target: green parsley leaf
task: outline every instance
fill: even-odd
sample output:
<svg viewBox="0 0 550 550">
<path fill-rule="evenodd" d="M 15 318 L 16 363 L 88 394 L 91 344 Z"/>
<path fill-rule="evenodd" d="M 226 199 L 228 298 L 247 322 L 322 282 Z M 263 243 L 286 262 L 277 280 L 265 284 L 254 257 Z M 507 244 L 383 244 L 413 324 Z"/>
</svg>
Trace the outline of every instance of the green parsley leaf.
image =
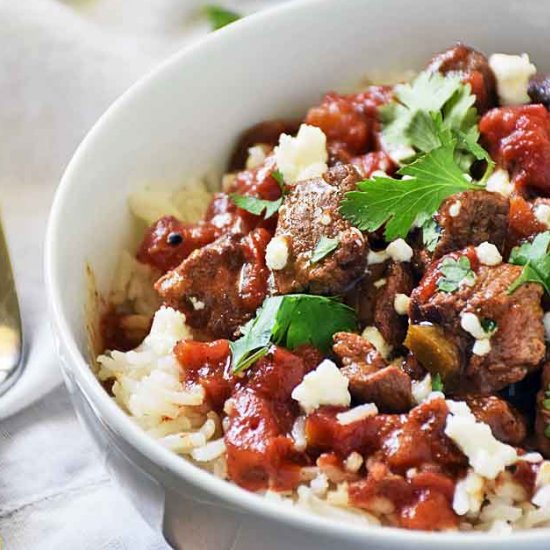
<svg viewBox="0 0 550 550">
<path fill-rule="evenodd" d="M 421 225 L 422 229 L 422 238 L 424 247 L 430 252 L 434 251 L 441 237 L 441 229 L 432 217 L 430 217 Z"/>
<path fill-rule="evenodd" d="M 480 321 L 481 326 L 485 333 L 491 335 L 495 333 L 497 329 L 497 325 L 496 321 L 493 320 L 488 318 L 481 318 Z"/>
<path fill-rule="evenodd" d="M 271 174 L 271 176 L 275 179 L 282 191 L 286 188 L 285 187 L 284 179 L 283 175 L 279 169 L 275 169 Z"/>
<path fill-rule="evenodd" d="M 548 248 L 550 241 L 550 230 L 537 235 L 532 242 L 523 244 L 521 246 L 513 248 L 510 255 L 509 263 L 524 266 L 520 275 L 510 286 L 508 290 L 509 295 L 522 285 L 530 282 L 542 285 L 545 291 L 550 295 L 550 255 Z"/>
<path fill-rule="evenodd" d="M 543 402 L 543 406 L 545 409 L 550 411 L 550 399 L 544 399 Z"/>
<path fill-rule="evenodd" d="M 474 106 L 475 98 L 468 84 L 462 83 L 460 78 L 455 76 L 444 76 L 438 73 L 421 72 L 411 83 L 397 85 L 394 90 L 395 98 L 397 102 L 381 109 L 381 113 L 383 125 L 383 138 L 387 143 L 397 145 L 409 145 L 422 152 L 428 152 L 441 144 L 434 127 L 432 115 L 441 114 L 443 124 L 447 128 L 467 133 L 477 124 L 477 112 Z"/>
<path fill-rule="evenodd" d="M 328 255 L 337 248 L 339 244 L 339 240 L 336 238 L 330 238 L 325 236 L 321 236 L 313 252 L 310 260 L 312 264 L 317 263 Z"/>
<path fill-rule="evenodd" d="M 208 5 L 204 7 L 204 12 L 213 30 L 217 30 L 226 26 L 243 17 L 240 14 L 217 5 Z"/>
<path fill-rule="evenodd" d="M 419 215 L 433 215 L 437 210 L 444 199 L 452 195 L 463 191 L 479 189 L 480 186 L 472 183 L 455 162 L 454 155 L 456 141 L 453 137 L 449 143 L 440 146 L 421 156 L 411 164 L 401 168 L 398 173 L 409 178 L 400 180 L 388 177 L 377 177 L 358 183 L 358 190 L 346 193 L 340 207 L 341 214 L 355 226 L 364 231 L 374 231 L 386 223 L 385 238 L 390 241 L 400 237 L 405 238 Z"/>
<path fill-rule="evenodd" d="M 325 352 L 329 352 L 332 346 L 332 335 L 340 331 L 354 331 L 357 327 L 357 319 L 354 310 L 335 299 L 321 296 L 300 294 L 271 297 L 267 298 L 257 312 L 256 317 L 243 327 L 241 339 L 230 343 L 232 355 L 232 368 L 234 373 L 241 372 L 252 365 L 255 361 L 267 353 L 271 344 L 279 344 L 293 350 L 303 344 L 310 344 Z M 323 323 L 319 323 L 319 319 L 323 319 Z"/>
<path fill-rule="evenodd" d="M 230 196 L 231 200 L 239 207 L 251 213 L 260 216 L 265 210 L 264 219 L 267 219 L 274 215 L 279 209 L 283 201 L 282 197 L 274 201 L 270 201 L 250 196 L 240 195 L 233 192 Z"/>
<path fill-rule="evenodd" d="M 544 435 L 548 438 L 550 438 L 550 422 L 546 427 L 544 431 Z"/>
<path fill-rule="evenodd" d="M 471 268 L 470 260 L 465 256 L 461 256 L 458 260 L 451 258 L 445 258 L 439 268 L 439 270 L 443 277 L 439 278 L 437 282 L 438 289 L 444 292 L 451 293 L 457 290 L 462 283 L 471 284 L 475 281 L 475 275 Z"/>
<path fill-rule="evenodd" d="M 444 386 L 440 373 L 436 373 L 432 378 L 432 391 L 444 392 Z"/>
</svg>

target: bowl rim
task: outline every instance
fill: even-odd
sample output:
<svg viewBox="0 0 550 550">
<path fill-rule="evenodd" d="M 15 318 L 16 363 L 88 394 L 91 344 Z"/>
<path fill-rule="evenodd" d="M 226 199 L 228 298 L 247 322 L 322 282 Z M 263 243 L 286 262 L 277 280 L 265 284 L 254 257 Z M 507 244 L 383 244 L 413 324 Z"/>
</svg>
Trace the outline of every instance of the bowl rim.
<svg viewBox="0 0 550 550">
<path fill-rule="evenodd" d="M 57 189 L 49 215 L 45 239 L 44 270 L 46 292 L 51 322 L 59 349 L 65 352 L 65 364 L 70 370 L 79 389 L 94 409 L 114 432 L 136 451 L 167 472 L 239 509 L 268 520 L 290 525 L 302 531 L 309 530 L 336 538 L 374 544 L 421 545 L 425 548 L 440 548 L 442 544 L 451 543 L 456 547 L 468 547 L 476 543 L 484 548 L 500 546 L 505 538 L 521 544 L 540 542 L 550 536 L 550 528 L 535 528 L 504 535 L 484 532 L 443 532 L 413 531 L 401 528 L 341 522 L 329 517 L 317 515 L 299 508 L 286 506 L 245 490 L 204 470 L 182 457 L 166 449 L 137 426 L 109 396 L 95 376 L 88 362 L 78 348 L 77 342 L 62 307 L 64 297 L 59 281 L 57 236 L 62 225 L 66 198 L 78 184 L 78 176 L 83 159 L 100 139 L 104 128 L 109 126 L 114 115 L 124 110 L 127 104 L 156 87 L 158 82 L 169 78 L 170 73 L 181 66 L 199 50 L 216 47 L 237 34 L 267 24 L 274 18 L 283 18 L 301 10 L 309 10 L 330 3 L 334 0 L 298 0 L 277 5 L 246 17 L 179 50 L 142 77 L 112 103 L 83 138 L 66 168 Z M 347 0 L 358 3 L 362 0 Z"/>
</svg>

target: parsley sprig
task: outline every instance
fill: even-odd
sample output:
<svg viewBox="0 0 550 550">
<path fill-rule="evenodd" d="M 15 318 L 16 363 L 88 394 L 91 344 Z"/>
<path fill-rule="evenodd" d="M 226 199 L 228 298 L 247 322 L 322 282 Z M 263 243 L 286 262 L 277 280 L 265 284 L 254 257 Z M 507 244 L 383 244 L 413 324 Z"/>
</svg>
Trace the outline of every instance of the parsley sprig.
<svg viewBox="0 0 550 550">
<path fill-rule="evenodd" d="M 204 12 L 213 30 L 217 30 L 226 26 L 238 20 L 242 17 L 239 13 L 230 10 L 218 5 L 208 5 L 204 7 Z"/>
<path fill-rule="evenodd" d="M 321 296 L 300 294 L 270 297 L 266 299 L 254 318 L 241 329 L 242 337 L 230 344 L 232 355 L 232 368 L 234 373 L 242 372 L 267 353 L 272 344 L 281 344 L 290 349 L 294 349 L 303 344 L 310 344 L 325 352 L 330 351 L 333 334 L 340 331 L 354 331 L 357 327 L 357 319 L 354 310 L 335 299 Z M 319 319 L 323 319 L 323 323 L 319 323 Z"/>
<path fill-rule="evenodd" d="M 442 262 L 438 269 L 443 276 L 437 280 L 437 286 L 440 291 L 451 293 L 456 291 L 461 285 L 465 284 L 472 285 L 475 281 L 475 273 L 472 271 L 469 259 L 465 256 L 461 256 L 458 260 L 451 258 L 445 258 Z"/>
<path fill-rule="evenodd" d="M 509 263 L 524 266 L 520 275 L 512 284 L 508 290 L 508 294 L 512 293 L 523 284 L 532 282 L 542 285 L 546 293 L 550 294 L 550 253 L 548 249 L 550 242 L 550 230 L 537 235 L 532 242 L 522 244 L 521 246 L 513 248 L 510 255 Z"/>
<path fill-rule="evenodd" d="M 341 214 L 355 226 L 364 231 L 375 231 L 386 223 L 385 234 L 386 240 L 393 240 L 400 237 L 404 239 L 419 217 L 434 214 L 445 198 L 460 192 L 479 189 L 480 185 L 473 183 L 455 162 L 454 157 L 457 142 L 456 138 L 443 135 L 445 143 L 423 155 L 409 165 L 403 167 L 397 172 L 406 178 L 400 180 L 388 177 L 376 177 L 358 183 L 358 190 L 346 193 L 340 207 Z"/>
<path fill-rule="evenodd" d="M 330 238 L 325 236 L 321 236 L 314 249 L 311 257 L 310 262 L 313 264 L 317 263 L 327 256 L 337 248 L 339 244 L 339 240 L 336 238 Z"/>
<path fill-rule="evenodd" d="M 266 200 L 251 196 L 242 195 L 235 193 L 231 193 L 230 196 L 231 200 L 240 208 L 258 216 L 264 214 L 264 219 L 267 219 L 277 213 L 283 201 L 283 197 L 273 201 Z"/>
</svg>

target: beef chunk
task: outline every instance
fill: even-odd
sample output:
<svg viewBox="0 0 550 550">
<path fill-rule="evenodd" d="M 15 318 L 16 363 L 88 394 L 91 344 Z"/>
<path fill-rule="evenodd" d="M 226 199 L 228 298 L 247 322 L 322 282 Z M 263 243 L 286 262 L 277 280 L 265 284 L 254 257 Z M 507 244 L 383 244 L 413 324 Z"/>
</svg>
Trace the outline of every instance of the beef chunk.
<svg viewBox="0 0 550 550">
<path fill-rule="evenodd" d="M 490 426 L 493 434 L 496 438 L 505 443 L 516 446 L 520 446 L 525 439 L 527 431 L 526 420 L 517 410 L 504 400 L 496 396 L 467 395 L 459 399 L 465 401 L 478 421 L 484 422 Z"/>
<path fill-rule="evenodd" d="M 486 241 L 494 244 L 503 253 L 507 234 L 509 203 L 508 199 L 499 194 L 485 191 L 470 191 L 457 194 L 445 200 L 436 216 L 436 221 L 442 230 L 440 239 L 434 251 L 434 258 L 438 258 L 450 252 L 462 249 L 470 245 L 476 246 Z M 450 215 L 454 209 L 458 209 L 458 214 L 454 216 Z"/>
<path fill-rule="evenodd" d="M 536 404 L 537 408 L 535 424 L 536 444 L 538 449 L 546 458 L 550 458 L 550 438 L 547 434 L 550 430 L 550 409 L 545 406 L 545 400 L 547 404 L 549 398 L 547 393 L 550 389 L 550 362 L 548 362 L 543 366 L 541 381 L 541 389 L 537 396 L 537 400 Z"/>
<path fill-rule="evenodd" d="M 407 317 L 396 312 L 394 304 L 396 294 L 404 294 L 409 296 L 415 286 L 411 268 L 408 263 L 389 262 L 384 264 L 376 264 L 369 267 L 370 273 L 353 288 L 345 299 L 357 311 L 362 326 L 373 325 L 377 327 L 386 341 L 396 347 L 402 344 L 405 337 L 407 326 Z M 377 287 L 376 282 L 385 280 L 385 284 Z"/>
<path fill-rule="evenodd" d="M 229 171 L 235 171 L 244 169 L 248 155 L 248 149 L 253 146 L 259 144 L 267 145 L 272 147 L 277 144 L 282 133 L 293 135 L 299 130 L 299 122 L 286 120 L 270 120 L 256 124 L 244 132 L 240 137 L 235 148 L 229 164 Z"/>
<path fill-rule="evenodd" d="M 404 412 L 413 405 L 411 380 L 405 372 L 395 365 L 388 365 L 385 361 L 370 343 L 357 334 L 347 333 L 336 333 L 334 337 L 333 351 L 339 358 L 342 365 L 341 373 L 349 379 L 349 390 L 354 399 L 363 403 L 375 403 L 382 412 Z"/>
<path fill-rule="evenodd" d="M 340 294 L 364 273 L 366 262 L 366 242 L 361 232 L 343 219 L 338 210 L 340 201 L 344 193 L 354 189 L 360 177 L 352 166 L 337 166 L 321 177 L 295 183 L 280 210 L 275 236 L 285 239 L 288 249 L 288 262 L 282 270 L 274 271 L 274 278 L 277 291 L 282 294 L 306 290 L 318 294 Z M 321 237 L 337 238 L 339 242 L 336 250 L 315 264 L 311 264 L 311 256 Z"/>
<path fill-rule="evenodd" d="M 186 313 L 187 323 L 193 328 L 203 330 L 212 338 L 234 336 L 239 327 L 249 320 L 263 301 L 267 293 L 267 285 L 268 271 L 265 265 L 265 248 L 270 239 L 270 233 L 264 229 L 257 229 L 247 235 L 229 234 L 220 238 L 213 243 L 195 251 L 176 268 L 166 274 L 154 286 L 167 304 Z"/>
<path fill-rule="evenodd" d="M 463 362 L 461 383 L 463 387 L 470 387 L 482 393 L 490 393 L 524 378 L 527 373 L 537 368 L 544 355 L 544 331 L 542 321 L 543 312 L 540 304 L 543 291 L 541 285 L 527 284 L 521 286 L 512 294 L 508 294 L 508 289 L 522 271 L 520 266 L 502 264 L 493 267 L 481 266 L 477 269 L 475 285 L 471 286 L 463 284 L 454 292 L 438 291 L 435 286 L 430 293 L 427 285 L 433 284 L 435 271 L 439 262 L 425 277 L 411 295 L 411 321 L 416 324 L 431 323 L 442 328 L 447 340 L 456 344 Z M 476 355 L 472 353 L 473 337 L 461 328 L 461 313 L 472 312 L 481 320 L 493 320 L 498 328 L 490 340 L 491 350 L 487 355 Z"/>
<path fill-rule="evenodd" d="M 495 78 L 487 59 L 483 54 L 463 44 L 459 43 L 454 46 L 432 58 L 427 68 L 428 71 L 459 76 L 463 82 L 470 84 L 474 95 L 476 96 L 476 106 L 481 113 L 483 113 L 497 104 L 496 86 Z"/>
</svg>

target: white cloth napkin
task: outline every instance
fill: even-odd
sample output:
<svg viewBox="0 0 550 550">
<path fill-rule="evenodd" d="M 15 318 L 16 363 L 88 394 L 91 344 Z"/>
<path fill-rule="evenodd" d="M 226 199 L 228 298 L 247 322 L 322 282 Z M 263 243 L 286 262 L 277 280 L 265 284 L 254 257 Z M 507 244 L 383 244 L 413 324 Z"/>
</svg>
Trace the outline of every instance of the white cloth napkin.
<svg viewBox="0 0 550 550">
<path fill-rule="evenodd" d="M 91 441 L 75 419 L 64 387 L 56 388 L 61 381 L 48 324 L 42 277 L 42 244 L 49 207 L 57 184 L 65 166 L 82 137 L 110 103 L 132 83 L 168 55 L 208 32 L 207 24 L 198 15 L 201 1 L 193 0 L 0 0 L 0 205 L 18 287 L 28 351 L 27 367 L 17 385 L 0 399 L 0 418 L 4 418 L 0 426 L 0 534 L 8 550 L 49 549 L 156 549 L 167 548 L 159 534 L 151 531 L 122 497 L 91 449 Z M 223 5 L 247 13 L 275 2 L 267 0 L 216 0 Z M 247 538 L 246 530 L 237 530 L 227 548 L 246 548 L 233 539 Z M 189 548 L 209 550 L 212 546 L 198 535 L 198 542 Z M 254 545 L 258 537 L 247 535 Z"/>
</svg>

